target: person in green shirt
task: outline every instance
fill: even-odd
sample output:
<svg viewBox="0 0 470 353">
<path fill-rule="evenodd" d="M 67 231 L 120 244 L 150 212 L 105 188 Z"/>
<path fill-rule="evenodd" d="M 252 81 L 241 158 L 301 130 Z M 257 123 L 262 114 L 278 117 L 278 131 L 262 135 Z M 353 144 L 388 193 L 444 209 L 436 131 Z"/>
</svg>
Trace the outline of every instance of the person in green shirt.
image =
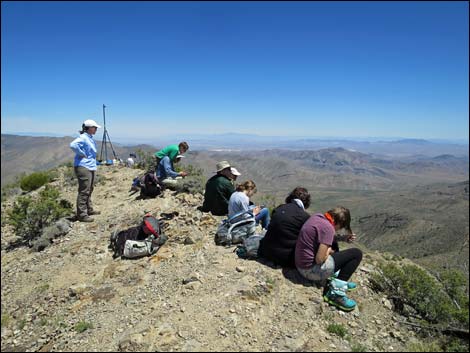
<svg viewBox="0 0 470 353">
<path fill-rule="evenodd" d="M 189 148 L 189 146 L 187 142 L 180 142 L 179 145 L 173 144 L 174 145 L 169 145 L 162 149 L 156 152 L 154 155 L 156 159 L 156 169 L 154 170 L 157 170 L 160 160 L 164 158 L 167 155 L 172 163 L 176 161 L 176 157 L 179 155 L 183 155 Z"/>
<path fill-rule="evenodd" d="M 204 212 L 210 212 L 214 215 L 220 216 L 228 214 L 228 205 L 230 197 L 235 190 L 232 181 L 237 176 L 241 174 L 235 169 L 236 175 L 232 174 L 231 165 L 226 161 L 221 161 L 216 166 L 217 170 L 215 175 L 208 180 L 205 187 L 204 203 L 199 209 Z"/>
</svg>

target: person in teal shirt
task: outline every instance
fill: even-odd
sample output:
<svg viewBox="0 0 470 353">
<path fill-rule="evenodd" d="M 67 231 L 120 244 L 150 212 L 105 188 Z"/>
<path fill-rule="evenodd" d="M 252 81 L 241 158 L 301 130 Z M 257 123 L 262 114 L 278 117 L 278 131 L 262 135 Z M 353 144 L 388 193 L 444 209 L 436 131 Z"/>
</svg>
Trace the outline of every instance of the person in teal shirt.
<svg viewBox="0 0 470 353">
<path fill-rule="evenodd" d="M 189 149 L 189 145 L 185 142 L 180 142 L 179 145 L 173 144 L 174 145 L 169 145 L 162 149 L 156 152 L 154 155 L 156 159 L 156 171 L 158 168 L 159 162 L 166 156 L 168 156 L 171 162 L 175 162 L 178 155 L 182 155 Z"/>
</svg>

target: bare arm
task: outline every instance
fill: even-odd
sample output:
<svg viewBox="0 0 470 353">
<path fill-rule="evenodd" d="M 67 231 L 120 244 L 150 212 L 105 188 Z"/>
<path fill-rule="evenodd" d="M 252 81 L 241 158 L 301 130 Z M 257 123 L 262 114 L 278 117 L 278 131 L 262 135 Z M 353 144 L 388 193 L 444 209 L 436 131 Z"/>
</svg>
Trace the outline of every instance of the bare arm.
<svg viewBox="0 0 470 353">
<path fill-rule="evenodd" d="M 320 244 L 319 248 L 315 257 L 315 260 L 316 264 L 320 264 L 319 265 L 324 263 L 330 254 L 334 252 L 331 247 L 325 244 Z"/>
</svg>

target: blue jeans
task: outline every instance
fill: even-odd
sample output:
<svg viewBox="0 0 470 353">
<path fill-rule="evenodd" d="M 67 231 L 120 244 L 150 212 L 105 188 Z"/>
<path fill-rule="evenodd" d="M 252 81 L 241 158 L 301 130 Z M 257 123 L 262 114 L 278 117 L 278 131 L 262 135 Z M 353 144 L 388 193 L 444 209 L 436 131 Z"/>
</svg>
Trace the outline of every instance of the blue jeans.
<svg viewBox="0 0 470 353">
<path fill-rule="evenodd" d="M 267 230 L 270 220 L 269 208 L 263 208 L 255 217 L 257 226 L 261 221 L 262 228 Z"/>
</svg>

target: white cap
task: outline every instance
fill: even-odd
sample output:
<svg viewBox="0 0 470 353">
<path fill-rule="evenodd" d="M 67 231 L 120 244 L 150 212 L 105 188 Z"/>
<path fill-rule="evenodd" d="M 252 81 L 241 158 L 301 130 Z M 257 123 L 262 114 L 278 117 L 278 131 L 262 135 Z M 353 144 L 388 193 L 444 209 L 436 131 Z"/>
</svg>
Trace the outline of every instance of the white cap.
<svg viewBox="0 0 470 353">
<path fill-rule="evenodd" d="M 237 169 L 233 167 L 230 168 L 232 174 L 236 176 L 240 176 L 242 174 L 240 173 L 239 173 Z"/>
<path fill-rule="evenodd" d="M 88 119 L 83 122 L 83 125 L 86 127 L 94 127 L 101 128 L 101 126 L 97 124 L 94 120 Z"/>
</svg>

